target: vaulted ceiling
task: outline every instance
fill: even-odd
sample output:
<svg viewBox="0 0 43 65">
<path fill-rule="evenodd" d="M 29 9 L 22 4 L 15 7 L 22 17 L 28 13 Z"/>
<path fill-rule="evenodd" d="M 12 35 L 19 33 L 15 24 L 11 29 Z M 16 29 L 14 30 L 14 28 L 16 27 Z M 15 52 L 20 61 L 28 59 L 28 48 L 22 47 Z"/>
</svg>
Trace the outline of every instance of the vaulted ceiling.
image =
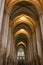
<svg viewBox="0 0 43 65">
<path fill-rule="evenodd" d="M 32 36 L 32 32 L 33 33 L 36 26 L 36 23 L 39 23 L 39 15 L 43 8 L 42 7 L 42 0 L 7 0 L 6 3 L 5 9 L 10 15 L 10 24 L 12 28 L 13 35 L 15 40 L 15 42 L 17 46 L 22 44 L 23 45 L 26 47 L 26 43 L 27 45 L 31 40 Z"/>
<path fill-rule="evenodd" d="M 35 5 L 39 12 L 42 8 L 43 6 L 43 0 L 6 0 L 6 4 L 5 8 L 7 11 L 11 11 L 11 10 L 15 4 L 19 3 L 17 2 L 25 1 L 29 2 Z"/>
</svg>

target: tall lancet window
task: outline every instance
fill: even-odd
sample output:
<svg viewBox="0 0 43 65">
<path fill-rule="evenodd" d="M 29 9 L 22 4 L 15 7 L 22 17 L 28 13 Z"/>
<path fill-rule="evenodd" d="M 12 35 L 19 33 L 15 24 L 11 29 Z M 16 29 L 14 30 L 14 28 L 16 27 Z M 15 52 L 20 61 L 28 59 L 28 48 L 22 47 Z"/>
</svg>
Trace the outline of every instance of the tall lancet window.
<svg viewBox="0 0 43 65">
<path fill-rule="evenodd" d="M 25 60 L 25 54 L 23 49 L 21 48 L 19 48 L 17 54 L 17 60 L 21 60 L 21 59 Z"/>
</svg>

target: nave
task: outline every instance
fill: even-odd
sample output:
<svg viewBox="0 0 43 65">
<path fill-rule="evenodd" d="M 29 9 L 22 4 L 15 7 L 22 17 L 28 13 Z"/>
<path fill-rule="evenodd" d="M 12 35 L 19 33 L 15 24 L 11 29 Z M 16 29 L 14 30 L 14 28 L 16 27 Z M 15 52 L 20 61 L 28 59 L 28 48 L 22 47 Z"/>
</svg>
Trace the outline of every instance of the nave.
<svg viewBox="0 0 43 65">
<path fill-rule="evenodd" d="M 0 0 L 0 65 L 43 65 L 43 0 Z"/>
</svg>

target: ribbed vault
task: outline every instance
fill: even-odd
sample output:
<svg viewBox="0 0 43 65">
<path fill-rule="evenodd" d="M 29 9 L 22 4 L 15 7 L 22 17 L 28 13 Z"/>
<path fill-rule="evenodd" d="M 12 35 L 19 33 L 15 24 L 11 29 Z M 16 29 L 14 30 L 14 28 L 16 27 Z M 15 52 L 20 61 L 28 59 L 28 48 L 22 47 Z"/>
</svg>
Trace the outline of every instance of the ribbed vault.
<svg viewBox="0 0 43 65">
<path fill-rule="evenodd" d="M 9 11 L 10 11 L 10 24 L 12 28 L 13 36 L 14 37 L 15 46 L 16 46 L 16 48 L 21 48 L 22 46 L 26 48 L 30 42 L 32 42 L 32 35 L 35 30 L 35 28 L 37 26 L 37 24 L 39 24 L 39 13 L 38 13 L 38 9 L 37 8 L 39 8 L 40 9 L 39 6 L 41 7 L 40 5 L 41 3 L 39 4 L 39 2 L 38 1 L 34 1 L 32 0 L 32 1 L 19 1 L 16 3 L 16 0 L 14 4 L 13 1 L 9 3 L 8 9 L 9 8 Z M 13 3 L 13 5 L 11 5 L 11 8 L 9 8 L 10 4 Z M 37 6 L 35 6 L 37 4 Z M 35 3 L 37 3 L 35 4 Z"/>
<path fill-rule="evenodd" d="M 42 2 L 42 0 L 8 0 L 6 1 L 6 5 L 5 9 L 10 13 L 12 8 L 14 5 L 15 4 L 16 4 L 22 1 L 25 1 L 29 3 L 29 2 L 35 5 L 39 13 L 40 12 L 41 12 L 42 7 L 41 9 L 42 5 L 43 0 Z M 7 10 L 6 8 L 7 6 Z"/>
<path fill-rule="evenodd" d="M 29 2 L 29 3 L 25 1 L 22 1 L 13 6 L 11 13 L 11 18 L 12 20 L 14 16 L 15 17 L 21 14 L 26 14 L 37 20 L 38 20 L 38 15 L 36 7 L 33 5 L 35 4 L 33 4 Z M 25 4 L 24 5 L 24 3 L 25 3 Z M 16 7 L 16 8 L 15 9 L 15 7 Z M 25 10 L 26 10 L 26 11 L 25 12 Z"/>
<path fill-rule="evenodd" d="M 26 44 L 25 43 L 21 41 L 21 43 L 20 41 L 17 45 L 17 47 L 22 46 L 23 46 L 25 50 Z"/>
<path fill-rule="evenodd" d="M 37 64 L 35 65 L 43 65 L 43 42 L 42 44 L 43 40 L 43 1 L 41 0 L 0 0 L 0 61 L 1 59 L 0 64 L 3 65 L 1 64 L 8 65 L 12 65 L 10 64 L 15 65 L 20 65 L 16 63 L 18 62 L 17 56 L 18 57 L 20 58 L 19 61 L 21 59 L 21 55 L 23 57 L 22 59 L 22 61 L 25 56 L 25 58 L 26 64 L 24 65 L 27 65 L 28 62 L 30 64 L 31 62 L 31 65 L 33 64 L 33 65 Z M 41 64 L 39 64 L 40 61 Z M 24 52 L 24 57 L 23 55 Z"/>
<path fill-rule="evenodd" d="M 22 24 L 26 26 L 24 27 L 28 27 L 28 28 L 29 30 L 29 26 L 32 31 L 31 32 L 35 31 L 34 30 L 34 26 L 36 26 L 36 24 L 34 24 L 39 22 L 34 22 L 34 20 L 30 17 L 24 14 L 23 14 L 21 15 L 20 15 L 15 18 L 14 19 L 11 23 L 11 25 L 14 31 L 15 27 L 16 27 L 20 24 Z"/>
</svg>

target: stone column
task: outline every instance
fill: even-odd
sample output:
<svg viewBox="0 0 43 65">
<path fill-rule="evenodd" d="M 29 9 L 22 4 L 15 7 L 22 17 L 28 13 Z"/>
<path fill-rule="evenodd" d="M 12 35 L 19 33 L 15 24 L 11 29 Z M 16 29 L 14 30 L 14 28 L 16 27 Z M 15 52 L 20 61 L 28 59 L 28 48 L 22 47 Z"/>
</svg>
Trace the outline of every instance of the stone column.
<svg viewBox="0 0 43 65">
<path fill-rule="evenodd" d="M 29 42 L 28 43 L 26 51 L 26 60 L 29 64 L 31 62 L 32 64 L 33 56 L 33 47 L 32 40 Z"/>
<path fill-rule="evenodd" d="M 37 46 L 36 37 L 35 32 L 34 30 L 32 37 L 33 44 L 32 42 L 33 46 L 33 53 L 35 57 L 37 54 Z"/>
<path fill-rule="evenodd" d="M 25 50 L 25 62 L 28 63 L 29 63 L 29 43 L 27 43 Z"/>
<path fill-rule="evenodd" d="M 41 13 L 40 14 L 40 25 L 41 31 L 42 43 L 41 42 L 42 50 L 42 56 L 43 54 L 43 12 Z"/>
<path fill-rule="evenodd" d="M 33 59 L 33 47 L 32 38 L 29 44 L 29 55 L 31 63 L 32 63 Z"/>
<path fill-rule="evenodd" d="M 8 37 L 9 25 L 9 15 L 6 11 L 5 13 L 3 21 L 3 25 L 2 32 L 2 40 L 1 41 L 2 45 L 2 49 L 5 51 L 7 47 L 8 41 Z"/>
<path fill-rule="evenodd" d="M 32 41 L 33 47 L 33 65 L 37 64 L 38 65 L 37 62 L 37 56 L 38 52 L 37 51 L 37 47 L 36 36 L 35 32 L 34 30 L 32 37 L 32 39 L 33 43 Z"/>
<path fill-rule="evenodd" d="M 43 39 L 43 11 L 40 15 L 40 25 L 41 29 L 42 41 Z"/>
<path fill-rule="evenodd" d="M 26 45 L 25 52 L 25 62 L 27 62 L 27 60 L 30 61 L 27 59 L 27 55 L 29 51 Z M 28 54 L 28 56 L 29 56 L 29 55 Z"/>
<path fill-rule="evenodd" d="M 41 36 L 40 27 L 37 25 L 35 29 L 36 33 L 36 35 L 37 47 L 38 54 L 40 58 L 42 64 L 42 54 L 41 43 Z"/>
<path fill-rule="evenodd" d="M 13 37 L 13 33 L 12 35 L 11 42 L 10 54 L 11 55 L 13 60 L 14 60 L 14 63 L 16 63 L 17 62 L 16 57 L 16 52 L 15 41 L 14 42 L 15 38 Z M 14 65 L 15 65 L 16 64 L 14 64 Z"/>
<path fill-rule="evenodd" d="M 5 0 L 0 0 L 0 39 L 1 41 L 1 35 L 2 23 L 4 11 Z M 0 43 L 1 43 L 2 42 L 0 42 Z"/>
<path fill-rule="evenodd" d="M 9 34 L 8 39 L 8 43 L 7 48 L 6 59 L 6 65 L 7 65 L 7 61 L 10 54 L 11 42 L 11 26 L 9 29 L 9 33 L 8 36 Z"/>
<path fill-rule="evenodd" d="M 0 61 L 1 59 L 0 65 L 3 64 L 3 56 L 6 52 L 7 44 L 8 40 L 8 36 L 9 24 L 9 14 L 7 13 L 6 12 L 3 19 L 3 24 L 2 33 L 1 42 L 0 55 Z M 2 24 L 2 21 L 0 21 L 1 22 Z M 4 1 L 5 0 L 3 0 L 3 1 Z M 1 19 L 0 18 L 0 20 L 1 20 Z"/>
</svg>

